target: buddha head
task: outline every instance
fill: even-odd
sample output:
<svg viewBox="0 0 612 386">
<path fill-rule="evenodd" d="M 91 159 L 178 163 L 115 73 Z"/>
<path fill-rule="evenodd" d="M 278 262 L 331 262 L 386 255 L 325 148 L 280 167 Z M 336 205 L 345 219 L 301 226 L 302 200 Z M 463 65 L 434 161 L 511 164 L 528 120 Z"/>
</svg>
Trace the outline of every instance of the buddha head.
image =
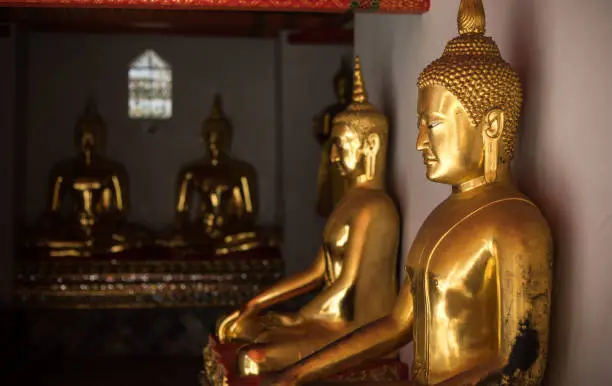
<svg viewBox="0 0 612 386">
<path fill-rule="evenodd" d="M 75 143 L 84 153 L 89 154 L 103 150 L 103 145 L 106 129 L 106 125 L 97 109 L 97 105 L 94 98 L 90 97 L 83 113 L 78 120 L 75 129 Z"/>
<path fill-rule="evenodd" d="M 485 36 L 485 15 L 482 0 L 461 0 L 458 17 L 459 36 L 448 43 L 441 57 L 429 65 L 420 75 L 418 82 L 418 130 L 417 149 L 422 152 L 427 171 L 427 177 L 433 181 L 457 186 L 477 178 L 483 178 L 488 182 L 494 182 L 500 177 L 501 171 L 507 171 L 514 152 L 516 134 L 522 101 L 522 92 L 518 75 L 502 57 L 496 44 L 492 38 Z"/>
<path fill-rule="evenodd" d="M 348 62 L 344 57 L 341 62 L 341 67 L 335 75 L 333 81 L 334 85 L 334 89 L 337 100 L 341 103 L 346 103 L 348 98 L 351 94 L 352 81 L 351 83 L 352 73 Z"/>
<path fill-rule="evenodd" d="M 229 121 L 225 116 L 222 110 L 222 104 L 220 95 L 216 94 L 214 98 L 210 116 L 205 121 L 202 126 L 202 139 L 206 146 L 212 158 L 215 159 L 220 155 L 228 152 L 231 140 L 231 126 Z"/>
<path fill-rule="evenodd" d="M 367 180 L 372 180 L 382 173 L 378 172 L 385 167 L 388 132 L 388 123 L 386 117 L 382 114 L 372 105 L 367 101 L 367 94 L 362 76 L 359 57 L 356 57 L 354 67 L 352 100 L 349 106 L 343 111 L 337 114 L 333 119 L 331 139 L 332 146 L 330 155 L 331 162 L 335 164 L 341 174 L 350 180 L 363 177 Z"/>
</svg>

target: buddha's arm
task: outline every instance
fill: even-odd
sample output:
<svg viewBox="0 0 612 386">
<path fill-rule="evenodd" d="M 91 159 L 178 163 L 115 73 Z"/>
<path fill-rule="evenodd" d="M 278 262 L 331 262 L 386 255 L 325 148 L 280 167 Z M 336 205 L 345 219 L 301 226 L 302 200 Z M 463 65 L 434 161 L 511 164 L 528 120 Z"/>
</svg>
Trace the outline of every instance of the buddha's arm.
<svg viewBox="0 0 612 386">
<path fill-rule="evenodd" d="M 318 253 L 312 266 L 308 269 L 293 275 L 280 281 L 270 288 L 262 292 L 250 300 L 240 309 L 227 316 L 222 318 L 217 322 L 216 331 L 217 338 L 222 342 L 227 341 L 230 336 L 234 339 L 241 336 L 241 331 L 243 325 L 247 326 L 250 325 L 250 318 L 257 315 L 267 308 L 293 298 L 309 292 L 323 285 L 325 272 L 325 264 L 322 247 Z"/>
<path fill-rule="evenodd" d="M 193 179 L 193 172 L 182 172 L 178 180 L 177 198 L 176 211 L 178 220 L 182 222 L 187 216 L 189 212 L 190 204 L 190 195 L 191 187 Z"/>
<path fill-rule="evenodd" d="M 241 213 L 244 219 L 249 220 L 254 220 L 257 214 L 257 190 L 258 192 L 257 180 L 254 172 L 248 172 L 241 175 L 239 182 L 240 197 Z"/>
<path fill-rule="evenodd" d="M 327 110 L 322 113 L 314 118 L 313 123 L 313 134 L 318 143 L 322 145 L 328 140 L 331 134 L 332 122 L 332 114 Z"/>
<path fill-rule="evenodd" d="M 322 134 L 327 137 L 331 136 L 331 131 L 332 121 L 331 116 L 329 113 L 325 113 L 323 117 L 322 128 L 323 129 Z"/>
<path fill-rule="evenodd" d="M 111 176 L 114 193 L 115 203 L 116 207 L 119 212 L 126 212 L 128 205 L 128 195 L 127 178 L 118 174 Z"/>
<path fill-rule="evenodd" d="M 324 280 L 325 268 L 324 253 L 322 247 L 318 253 L 314 262 L 311 267 L 304 271 L 295 274 L 282 280 L 270 288 L 262 292 L 247 302 L 242 312 L 244 314 L 255 314 L 269 307 L 309 292 L 321 286 Z"/>
<path fill-rule="evenodd" d="M 367 360 L 379 358 L 400 348 L 411 340 L 413 319 L 413 301 L 410 289 L 411 283 L 406 279 L 397 302 L 391 314 L 358 329 L 323 348 L 288 368 L 279 375 L 277 379 L 292 384 L 299 385 L 326 378 L 339 372 L 355 367 Z M 274 379 L 271 383 L 275 383 Z"/>
<path fill-rule="evenodd" d="M 358 277 L 360 269 L 375 269 L 375 267 L 362 267 L 365 256 L 369 257 L 368 261 L 376 261 L 375 255 L 386 249 L 380 247 L 379 243 L 387 239 L 378 234 L 377 229 L 384 230 L 384 219 L 373 218 L 374 212 L 373 208 L 360 208 L 361 212 L 355 215 L 349 225 L 345 225 L 344 231 L 338 240 L 329 240 L 330 243 L 341 243 L 343 238 L 348 237 L 346 242 L 341 273 L 335 280 L 302 309 L 302 313 L 315 314 L 325 309 L 336 309 L 335 319 L 346 321 L 351 318 L 352 307 L 343 299 L 348 296 Z M 343 305 L 340 307 L 330 307 L 331 302 Z M 384 217 L 382 210 L 378 215 Z M 381 224 L 374 224 L 377 220 Z M 348 306 L 346 310 L 344 306 Z"/>
<path fill-rule="evenodd" d="M 509 225 L 507 231 L 510 236 L 489 243 L 489 251 L 495 263 L 497 276 L 494 290 L 500 294 L 498 311 L 496 319 L 498 343 L 496 352 L 489 354 L 489 358 L 482 357 L 473 367 L 442 383 L 441 386 L 454 386 L 475 385 L 490 378 L 496 379 L 511 376 L 517 372 L 527 371 L 539 359 L 542 334 L 546 334 L 549 328 L 541 323 L 548 323 L 548 315 L 535 315 L 542 310 L 533 304 L 540 300 L 548 303 L 550 290 L 549 286 L 550 280 L 549 261 L 552 245 L 546 227 L 540 228 L 523 224 L 522 230 L 514 233 Z M 511 237 L 513 233 L 518 237 Z"/>
<path fill-rule="evenodd" d="M 323 145 L 321 151 L 318 173 L 318 181 L 317 179 L 318 187 L 317 192 L 318 196 L 317 203 L 319 213 L 326 213 L 331 205 L 331 191 L 329 188 L 330 180 L 329 182 L 330 166 L 330 144 L 327 140 Z"/>
<path fill-rule="evenodd" d="M 49 207 L 51 212 L 58 212 L 61 208 L 62 199 L 63 195 L 63 176 L 56 176 L 52 178 L 51 185 L 51 189 L 49 203 Z"/>
</svg>

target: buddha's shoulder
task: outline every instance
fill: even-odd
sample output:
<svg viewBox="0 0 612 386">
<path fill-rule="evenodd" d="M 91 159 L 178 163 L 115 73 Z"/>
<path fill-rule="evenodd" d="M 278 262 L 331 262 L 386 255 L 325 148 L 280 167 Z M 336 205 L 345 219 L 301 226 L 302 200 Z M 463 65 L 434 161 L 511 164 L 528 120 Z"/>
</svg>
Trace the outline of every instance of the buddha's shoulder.
<svg viewBox="0 0 612 386">
<path fill-rule="evenodd" d="M 68 158 L 60 161 L 53 166 L 50 171 L 51 175 L 58 176 L 89 175 L 93 173 L 103 176 L 117 174 L 127 174 L 126 169 L 123 164 L 107 157 L 98 156 L 92 164 L 86 164 L 81 157 Z"/>
<path fill-rule="evenodd" d="M 538 238 L 545 242 L 550 238 L 550 230 L 549 225 L 545 217 L 537 205 L 526 196 L 519 194 L 494 201 L 481 211 L 482 221 L 490 223 L 497 232 L 498 238 L 518 238 L 523 239 L 526 234 L 535 242 Z"/>
<path fill-rule="evenodd" d="M 530 220 L 544 220 L 544 217 L 538 206 L 529 198 L 521 193 L 516 193 L 503 197 L 499 197 L 489 202 L 482 206 L 481 211 L 490 216 L 493 216 L 505 220 L 519 219 Z"/>
<path fill-rule="evenodd" d="M 125 170 L 125 166 L 120 162 L 114 159 L 104 155 L 99 155 L 94 159 L 93 166 L 100 169 L 109 170 Z"/>
<path fill-rule="evenodd" d="M 199 158 L 199 159 L 194 160 L 182 165 L 180 169 L 179 174 L 183 175 L 188 173 L 195 174 L 200 173 L 208 168 L 207 164 L 203 158 Z"/>
<path fill-rule="evenodd" d="M 228 164 L 228 168 L 240 174 L 246 175 L 248 177 L 254 178 L 256 174 L 255 167 L 250 163 L 246 161 L 239 159 L 233 159 L 231 163 Z"/>
<path fill-rule="evenodd" d="M 232 162 L 230 164 L 235 168 L 250 169 L 254 170 L 254 166 L 249 162 L 245 160 L 237 158 L 232 158 Z"/>
<path fill-rule="evenodd" d="M 71 158 L 66 158 L 59 161 L 52 165 L 50 170 L 50 174 L 55 176 L 59 176 L 70 173 L 75 169 L 78 159 L 74 157 L 69 157 Z"/>
</svg>

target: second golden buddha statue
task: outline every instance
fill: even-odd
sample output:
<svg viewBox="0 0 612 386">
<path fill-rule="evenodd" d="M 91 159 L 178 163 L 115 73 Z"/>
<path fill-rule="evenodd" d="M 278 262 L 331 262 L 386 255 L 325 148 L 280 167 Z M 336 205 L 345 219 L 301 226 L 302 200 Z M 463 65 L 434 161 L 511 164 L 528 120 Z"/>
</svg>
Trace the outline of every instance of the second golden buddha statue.
<svg viewBox="0 0 612 386">
<path fill-rule="evenodd" d="M 30 247 L 35 247 L 54 257 L 84 257 L 96 255 L 113 254 L 144 246 L 150 242 L 150 233 L 142 227 L 125 221 L 128 208 L 127 174 L 123 165 L 101 154 L 106 129 L 106 125 L 98 112 L 94 100 L 90 99 L 84 112 L 76 125 L 75 138 L 80 154 L 55 165 L 50 172 L 50 191 L 48 208 L 33 237 L 28 243 Z"/>
<path fill-rule="evenodd" d="M 395 205 L 385 190 L 385 178 L 388 130 L 387 119 L 368 102 L 359 62 L 356 57 L 352 103 L 346 110 L 336 115 L 333 122 L 331 159 L 348 183 L 350 187 L 329 218 L 324 230 L 322 244 L 310 268 L 285 279 L 251 299 L 239 310 L 220 320 L 217 327 L 217 336 L 220 342 L 243 342 L 247 344 L 238 353 L 238 365 L 241 375 L 251 375 L 280 370 L 338 338 L 390 312 L 396 296 L 396 270 L 399 229 L 399 217 Z M 316 296 L 296 313 L 282 314 L 264 311 L 270 307 L 309 292 L 316 292 Z"/>
<path fill-rule="evenodd" d="M 395 350 L 412 341 L 414 346 L 413 385 L 541 385 L 544 376 L 548 346 L 552 268 L 552 242 L 548 224 L 535 204 L 515 187 L 509 172 L 522 101 L 522 91 L 518 76 L 502 57 L 495 42 L 485 35 L 485 16 L 482 0 L 462 0 L 458 16 L 459 36 L 448 43 L 442 57 L 430 64 L 419 77 L 417 149 L 422 152 L 428 180 L 453 186 L 451 195 L 432 212 L 422 225 L 411 247 L 405 268 L 407 276 L 394 310 L 388 315 L 355 331 L 290 367 L 267 382 L 276 385 L 300 385 L 324 378 Z"/>
<path fill-rule="evenodd" d="M 331 139 L 332 124 L 335 116 L 346 109 L 350 103 L 350 99 L 352 83 L 352 74 L 349 64 L 343 59 L 341 64 L 341 68 L 334 77 L 333 81 L 335 94 L 337 99 L 335 103 L 328 107 L 315 119 L 314 126 L 314 134 L 315 138 L 321 147 L 321 156 L 318 175 L 317 204 L 317 213 L 321 216 L 326 218 L 329 216 L 348 188 L 347 181 L 340 173 L 337 167 L 335 167 L 331 161 L 330 154 L 332 146 Z"/>
<path fill-rule="evenodd" d="M 208 151 L 205 157 L 189 164 L 182 168 L 179 174 L 175 226 L 168 234 L 156 240 L 158 245 L 174 248 L 190 248 L 198 250 L 211 250 L 215 253 L 222 254 L 234 251 L 243 251 L 262 246 L 272 246 L 278 243 L 276 236 L 256 228 L 258 202 L 257 191 L 257 175 L 253 166 L 246 162 L 231 157 L 228 152 L 231 140 L 231 124 L 222 111 L 221 98 L 217 95 L 214 100 L 210 116 L 202 125 L 202 140 Z"/>
</svg>

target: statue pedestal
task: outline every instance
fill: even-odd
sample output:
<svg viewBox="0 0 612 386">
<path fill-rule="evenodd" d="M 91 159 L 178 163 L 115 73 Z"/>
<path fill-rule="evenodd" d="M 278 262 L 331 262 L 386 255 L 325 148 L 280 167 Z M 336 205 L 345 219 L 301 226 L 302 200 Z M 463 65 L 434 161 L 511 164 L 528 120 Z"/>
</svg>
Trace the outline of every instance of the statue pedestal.
<svg viewBox="0 0 612 386">
<path fill-rule="evenodd" d="M 204 369 L 201 374 L 201 386 L 259 386 L 262 380 L 262 376 L 251 376 L 239 377 L 236 365 L 237 361 L 236 354 L 241 345 L 229 343 L 219 344 L 214 337 L 210 336 L 208 345 L 204 348 Z M 334 375 L 325 381 L 331 383 L 340 382 L 344 383 L 373 382 L 388 382 L 407 381 L 409 377 L 409 367 L 398 359 L 380 359 L 365 363 L 359 367 Z"/>
<path fill-rule="evenodd" d="M 104 308 L 147 308 L 234 307 L 253 297 L 263 289 L 282 278 L 283 262 L 279 249 L 266 247 L 219 256 L 207 254 L 189 254 L 174 256 L 159 250 L 128 251 L 117 254 L 84 258 L 25 258 L 18 262 L 15 289 L 15 302 L 18 307 L 99 309 Z"/>
<path fill-rule="evenodd" d="M 7 337 L 4 347 L 11 364 L 24 363 L 23 367 L 36 368 L 50 359 L 64 363 L 72 363 L 76 358 L 82 359 L 84 364 L 120 360 L 125 361 L 166 358 L 195 358 L 197 362 L 190 375 L 194 381 L 198 371 L 202 348 L 206 343 L 209 326 L 213 325 L 219 316 L 233 309 L 282 277 L 283 261 L 279 250 L 262 248 L 220 256 L 206 254 L 178 256 L 169 255 L 158 249 L 126 251 L 118 254 L 85 258 L 47 258 L 22 255 L 16 265 L 14 309 L 10 311 L 10 325 L 5 327 L 3 321 L 9 321 L 0 315 L 0 338 Z"/>
</svg>

